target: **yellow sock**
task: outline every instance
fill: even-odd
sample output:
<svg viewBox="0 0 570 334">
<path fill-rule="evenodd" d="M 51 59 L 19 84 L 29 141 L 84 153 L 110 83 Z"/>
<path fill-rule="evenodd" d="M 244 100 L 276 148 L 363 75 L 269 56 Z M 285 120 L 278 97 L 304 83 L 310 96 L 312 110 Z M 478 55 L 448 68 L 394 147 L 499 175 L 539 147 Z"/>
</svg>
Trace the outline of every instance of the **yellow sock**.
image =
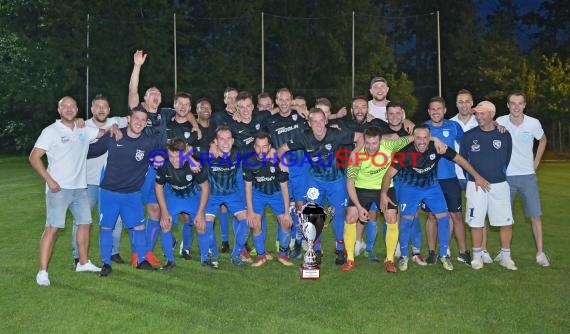
<svg viewBox="0 0 570 334">
<path fill-rule="evenodd" d="M 354 252 L 356 240 L 356 224 L 351 224 L 345 223 L 344 230 L 344 241 L 345 247 L 347 254 L 347 260 L 355 261 L 354 260 Z"/>
<path fill-rule="evenodd" d="M 394 255 L 396 247 L 398 242 L 399 236 L 399 232 L 398 223 L 393 223 L 395 224 L 387 224 L 386 242 L 387 254 L 387 260 L 393 262 L 394 260 Z"/>
</svg>

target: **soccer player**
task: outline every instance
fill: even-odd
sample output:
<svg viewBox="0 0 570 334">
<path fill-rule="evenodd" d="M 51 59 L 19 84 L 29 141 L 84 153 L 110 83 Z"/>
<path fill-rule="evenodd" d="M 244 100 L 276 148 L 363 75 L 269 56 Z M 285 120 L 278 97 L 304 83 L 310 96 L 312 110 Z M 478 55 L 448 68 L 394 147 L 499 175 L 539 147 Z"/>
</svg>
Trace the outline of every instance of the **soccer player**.
<svg viewBox="0 0 570 334">
<path fill-rule="evenodd" d="M 513 201 L 517 193 L 521 193 L 526 216 L 530 218 L 537 251 L 536 262 L 541 266 L 546 267 L 550 266 L 550 262 L 543 250 L 543 240 L 540 199 L 537 181 L 536 170 L 539 165 L 547 143 L 546 136 L 539 120 L 525 114 L 526 100 L 524 93 L 520 91 L 514 91 L 507 96 L 507 106 L 510 114 L 497 118 L 497 123 L 506 127 L 512 138 L 513 149 L 511 159 L 508 165 L 506 173 L 511 195 L 511 201 Z M 538 147 L 535 157 L 533 153 L 533 146 L 534 140 L 538 140 Z"/>
<path fill-rule="evenodd" d="M 437 171 L 437 180 L 443 192 L 452 222 L 451 229 L 454 233 L 458 244 L 459 252 L 457 260 L 467 265 L 471 264 L 471 257 L 466 245 L 464 223 L 462 217 L 462 208 L 461 187 L 456 176 L 455 165 L 452 161 L 444 159 L 438 162 Z M 463 136 L 463 131 L 458 123 L 444 118 L 444 116 L 447 110 L 445 100 L 440 97 L 432 97 L 429 103 L 428 112 L 430 119 L 425 122 L 430 129 L 431 136 L 440 139 L 447 145 L 454 148 L 459 144 Z M 435 251 L 437 234 L 437 228 L 435 219 L 428 206 L 425 207 L 428 214 L 426 228 L 429 250 L 429 254 L 426 262 L 429 264 L 435 264 L 437 260 Z"/>
<path fill-rule="evenodd" d="M 356 158 L 354 162 L 348 166 L 346 185 L 349 197 L 344 234 L 344 240 L 347 253 L 347 260 L 340 270 L 349 271 L 355 267 L 354 256 L 354 251 L 356 239 L 356 221 L 368 222 L 371 218 L 369 213 L 373 203 L 379 204 L 380 194 L 380 188 L 383 176 L 390 166 L 392 159 L 392 154 L 406 146 L 413 137 L 409 136 L 402 137 L 395 141 L 389 141 L 381 139 L 382 129 L 373 126 L 365 129 L 363 134 L 364 138 L 364 147 L 350 157 Z M 387 223 L 387 230 L 386 243 L 387 255 L 384 263 L 386 271 L 390 273 L 395 273 L 394 258 L 395 249 L 398 241 L 398 220 L 397 205 L 389 204 L 388 209 L 383 213 Z M 389 185 L 388 196 L 396 203 L 396 198 L 393 184 Z"/>
<path fill-rule="evenodd" d="M 264 111 L 268 111 L 274 108 L 274 104 L 273 100 L 271 96 L 268 92 L 263 92 L 257 95 L 257 110 L 261 112 Z"/>
<path fill-rule="evenodd" d="M 147 134 L 145 130 L 147 122 L 147 113 L 145 109 L 139 106 L 130 110 L 129 123 L 127 128 L 121 129 L 122 137 L 119 141 L 112 140 L 108 135 L 104 136 L 97 142 L 90 145 L 89 157 L 94 157 L 108 152 L 106 169 L 100 185 L 99 223 L 100 227 L 100 249 L 103 265 L 100 276 L 108 276 L 112 271 L 111 261 L 112 241 L 112 231 L 115 226 L 117 219 L 120 215 L 124 224 L 130 231 L 132 250 L 132 262 L 136 263 L 137 269 L 153 270 L 154 268 L 145 257 L 150 253 L 145 234 L 143 194 L 141 190 L 148 170 L 149 157 L 153 151 L 160 147 L 156 137 Z"/>
<path fill-rule="evenodd" d="M 422 200 L 429 207 L 437 219 L 438 229 L 438 237 L 440 241 L 439 258 L 445 270 L 453 270 L 453 265 L 447 254 L 448 244 L 450 236 L 450 226 L 448 212 L 443 193 L 436 179 L 437 164 L 442 156 L 459 164 L 473 176 L 478 186 L 486 187 L 489 183 L 481 177 L 469 163 L 452 149 L 448 147 L 443 155 L 437 152 L 434 144 L 430 142 L 430 131 L 428 125 L 422 124 L 416 126 L 413 132 L 414 143 L 408 145 L 399 152 L 404 156 L 400 159 L 394 159 L 393 163 L 383 178 L 381 192 L 381 208 L 385 213 L 389 204 L 395 205 L 388 195 L 391 180 L 397 173 L 401 173 L 399 178 L 400 184 L 397 190 L 397 199 L 401 214 L 400 225 L 400 239 L 401 257 L 398 263 L 398 270 L 403 271 L 407 270 L 408 264 L 408 244 L 410 229 L 413 219 Z"/>
<path fill-rule="evenodd" d="M 171 228 L 173 223 L 172 218 L 179 214 L 188 214 L 198 232 L 198 240 L 200 248 L 202 265 L 214 268 L 218 267 L 217 261 L 208 260 L 209 238 L 212 231 L 206 229 L 209 225 L 205 225 L 205 209 L 209 192 L 209 186 L 206 173 L 203 169 L 196 173 L 189 166 L 194 163 L 186 158 L 191 151 L 184 138 L 174 138 L 167 143 L 167 148 L 169 161 L 157 170 L 155 190 L 161 213 L 160 223 L 162 232 L 161 238 L 162 246 L 167 262 L 161 269 L 170 269 L 175 266 L 175 262 L 172 247 L 173 238 Z"/>
<path fill-rule="evenodd" d="M 245 190 L 248 213 L 247 218 L 249 226 L 253 228 L 253 240 L 258 256 L 252 266 L 257 267 L 265 263 L 268 259 L 265 252 L 265 242 L 266 234 L 262 233 L 262 217 L 266 204 L 270 207 L 277 218 L 278 224 L 279 250 L 278 261 L 285 266 L 293 266 L 289 258 L 292 220 L 289 209 L 290 203 L 287 180 L 288 174 L 285 167 L 277 162 L 277 158 L 268 156 L 271 148 L 270 138 L 267 133 L 261 132 L 256 135 L 253 148 L 255 154 L 250 154 L 243 163 L 243 178 L 245 182 Z"/>
<path fill-rule="evenodd" d="M 309 188 L 315 188 L 319 190 L 319 195 L 315 202 L 322 206 L 326 198 L 330 207 L 334 208 L 335 214 L 332 220 L 336 244 L 336 256 L 335 263 L 341 265 L 345 263 L 344 230 L 345 211 L 348 200 L 348 196 L 346 188 L 346 178 L 337 162 L 339 149 L 344 145 L 349 145 L 355 142 L 362 144 L 362 133 L 349 130 L 341 130 L 327 127 L 325 113 L 317 108 L 312 108 L 308 118 L 311 129 L 304 132 L 290 139 L 278 149 L 278 155 L 280 159 L 286 152 L 300 150 L 306 152 L 299 164 L 309 164 L 309 177 L 305 180 L 303 188 L 305 193 Z M 320 251 L 320 245 L 318 242 L 315 246 L 315 251 Z"/>
<path fill-rule="evenodd" d="M 30 164 L 33 168 L 46 182 L 46 219 L 45 228 L 40 241 L 40 263 L 36 281 L 39 286 L 49 286 L 50 282 L 47 270 L 55 242 L 57 231 L 65 226 L 66 213 L 68 209 L 72 212 L 77 227 L 77 242 L 79 257 L 79 261 L 76 267 L 76 272 L 97 272 L 102 269 L 92 264 L 88 257 L 89 235 L 90 225 L 92 220 L 87 191 L 86 174 L 86 159 L 90 142 L 102 134 L 102 130 L 90 127 L 79 128 L 75 123 L 78 110 L 76 102 L 72 97 L 66 96 L 58 101 L 58 112 L 61 118 L 54 123 L 44 129 L 34 145 L 29 157 Z M 48 158 L 48 166 L 47 171 L 41 159 L 46 154 Z"/>
<path fill-rule="evenodd" d="M 512 215 L 509 184 L 508 185 L 505 171 L 510 161 L 512 149 L 512 140 L 509 133 L 500 133 L 493 120 L 496 110 L 494 104 L 488 101 L 482 101 L 473 109 L 479 126 L 465 133 L 460 146 L 460 152 L 480 173 L 484 178 L 490 182 L 490 191 L 484 192 L 477 189 L 476 177 L 468 169 L 468 182 L 466 192 L 467 201 L 466 220 L 472 230 L 473 258 L 470 266 L 476 270 L 483 268 L 483 263 L 481 251 L 483 227 L 485 226 L 485 219 L 488 214 L 491 226 L 500 227 L 501 253 L 494 259 L 502 266 L 510 270 L 518 270 L 511 256 L 510 246 L 512 237 L 512 226 L 514 222 Z"/>
<path fill-rule="evenodd" d="M 204 153 L 199 156 L 202 162 L 202 167 L 208 170 L 208 179 L 210 186 L 210 194 L 206 210 L 206 224 L 213 224 L 220 205 L 224 204 L 237 220 L 237 225 L 234 231 L 234 247 L 231 254 L 231 262 L 238 267 L 244 267 L 244 262 L 240 255 L 240 250 L 244 246 L 248 236 L 249 228 L 247 224 L 247 209 L 241 188 L 238 184 L 238 173 L 242 173 L 240 162 L 241 157 L 237 150 L 233 147 L 234 141 L 231 129 L 227 126 L 222 125 L 217 128 L 214 143 L 221 156 L 215 157 L 210 156 L 206 160 Z M 212 249 L 212 261 L 218 261 L 218 249 L 215 245 Z"/>
</svg>

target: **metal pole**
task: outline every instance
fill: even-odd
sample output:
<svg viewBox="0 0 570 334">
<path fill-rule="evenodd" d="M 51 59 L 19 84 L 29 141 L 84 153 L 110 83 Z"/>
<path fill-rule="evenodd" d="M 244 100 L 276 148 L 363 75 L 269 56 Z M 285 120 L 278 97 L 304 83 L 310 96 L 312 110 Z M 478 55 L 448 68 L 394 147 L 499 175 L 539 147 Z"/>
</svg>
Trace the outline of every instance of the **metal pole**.
<svg viewBox="0 0 570 334">
<path fill-rule="evenodd" d="M 174 59 L 174 92 L 176 95 L 177 89 L 177 46 L 176 27 L 177 29 L 176 20 L 176 15 L 177 14 L 173 13 L 173 39 Z"/>
<path fill-rule="evenodd" d="M 355 76 L 354 65 L 354 42 L 355 44 L 354 37 L 354 12 L 352 12 L 352 96 L 350 97 L 354 97 L 354 81 Z"/>
<path fill-rule="evenodd" d="M 439 11 L 436 12 L 437 22 L 437 45 L 438 65 L 438 96 L 442 96 L 442 81 L 441 60 L 441 49 L 440 28 L 440 20 Z"/>
<path fill-rule="evenodd" d="M 85 120 L 89 118 L 89 58 L 90 30 L 89 19 L 90 21 L 90 16 L 91 15 L 87 14 L 87 23 L 86 44 L 86 98 L 85 100 L 86 106 L 85 108 L 86 116 Z"/>
<path fill-rule="evenodd" d="M 264 83 L 265 77 L 265 65 L 264 58 L 265 60 L 264 43 L 264 12 L 262 12 L 261 15 L 261 91 L 264 92 L 265 90 L 265 81 Z"/>
</svg>

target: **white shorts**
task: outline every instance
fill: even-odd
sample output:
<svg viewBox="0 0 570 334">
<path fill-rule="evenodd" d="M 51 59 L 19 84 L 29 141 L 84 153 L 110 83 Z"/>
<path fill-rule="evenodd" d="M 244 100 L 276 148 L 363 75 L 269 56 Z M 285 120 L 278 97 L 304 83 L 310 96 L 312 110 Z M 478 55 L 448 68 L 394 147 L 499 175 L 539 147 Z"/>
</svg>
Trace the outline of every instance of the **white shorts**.
<svg viewBox="0 0 570 334">
<path fill-rule="evenodd" d="M 481 228 L 485 226 L 485 218 L 488 213 L 490 226 L 508 226 L 514 224 L 511 205 L 510 194 L 510 189 L 507 182 L 495 183 L 490 185 L 491 190 L 488 193 L 479 188 L 476 192 L 476 186 L 474 181 L 468 181 L 466 191 L 467 206 L 466 213 L 466 223 L 473 228 Z"/>
</svg>

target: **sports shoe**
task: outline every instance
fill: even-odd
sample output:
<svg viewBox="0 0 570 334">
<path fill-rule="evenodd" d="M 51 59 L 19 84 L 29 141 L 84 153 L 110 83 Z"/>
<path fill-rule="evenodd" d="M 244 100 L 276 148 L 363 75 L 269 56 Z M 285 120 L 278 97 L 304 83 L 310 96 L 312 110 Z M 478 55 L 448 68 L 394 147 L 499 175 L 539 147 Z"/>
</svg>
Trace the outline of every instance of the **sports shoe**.
<svg viewBox="0 0 570 334">
<path fill-rule="evenodd" d="M 48 272 L 44 270 L 40 270 L 37 274 L 36 279 L 37 284 L 41 286 L 49 286 L 50 284 L 49 278 L 48 276 Z"/>
<path fill-rule="evenodd" d="M 230 262 L 235 265 L 235 266 L 240 268 L 244 267 L 244 263 L 241 256 L 239 255 L 237 256 L 233 256 L 230 258 Z"/>
<path fill-rule="evenodd" d="M 100 272 L 101 270 L 102 269 L 98 267 L 93 264 L 92 264 L 90 260 L 88 260 L 88 262 L 84 264 L 82 264 L 78 263 L 76 267 L 76 272 Z"/>
<path fill-rule="evenodd" d="M 187 260 L 191 260 L 192 258 L 192 257 L 189 250 L 182 249 L 180 252 L 180 256 L 184 259 Z"/>
<path fill-rule="evenodd" d="M 436 251 L 430 250 L 428 254 L 428 257 L 426 261 L 427 264 L 432 265 L 436 263 L 437 261 L 437 256 L 435 252 Z"/>
<path fill-rule="evenodd" d="M 480 258 L 475 258 L 477 259 L 473 259 L 470 264 L 471 264 L 471 268 L 475 270 L 478 270 L 483 268 L 484 264 L 483 260 Z"/>
<path fill-rule="evenodd" d="M 439 257 L 439 260 L 442 264 L 444 269 L 450 271 L 454 270 L 453 269 L 453 265 L 449 256 L 445 256 L 443 257 Z"/>
<path fill-rule="evenodd" d="M 121 256 L 118 252 L 117 254 L 113 254 L 111 257 L 111 261 L 118 264 L 123 264 L 125 263 L 124 258 L 123 260 Z"/>
<path fill-rule="evenodd" d="M 290 253 L 290 258 L 293 259 L 300 260 L 302 257 L 302 245 L 297 243 L 296 242 L 293 248 Z"/>
<path fill-rule="evenodd" d="M 176 265 L 177 264 L 173 261 L 167 261 L 167 263 L 159 269 L 162 270 L 169 270 L 175 267 Z"/>
<path fill-rule="evenodd" d="M 279 255 L 277 259 L 277 261 L 278 261 L 285 266 L 293 266 L 294 264 L 287 255 Z"/>
<path fill-rule="evenodd" d="M 266 262 L 268 261 L 266 255 L 260 255 L 262 256 L 258 256 L 255 261 L 250 265 L 253 267 L 258 267 L 262 265 Z"/>
<path fill-rule="evenodd" d="M 397 271 L 397 270 L 393 262 L 388 260 L 384 262 L 384 265 L 386 272 L 391 273 L 396 273 Z"/>
<path fill-rule="evenodd" d="M 112 269 L 111 265 L 107 264 L 104 264 L 102 267 L 101 272 L 100 270 L 99 276 L 104 277 L 108 276 L 112 271 Z"/>
<path fill-rule="evenodd" d="M 513 271 L 518 269 L 510 256 L 505 256 L 501 253 L 499 253 L 499 255 L 495 258 L 495 262 L 499 262 L 499 264 L 507 269 L 512 270 L 514 270 Z"/>
<path fill-rule="evenodd" d="M 356 257 L 363 253 L 366 249 L 366 243 L 360 240 L 356 240 L 355 247 L 354 256 Z"/>
<path fill-rule="evenodd" d="M 543 267 L 549 267 L 550 265 L 550 261 L 548 257 L 544 252 L 537 253 L 536 260 L 537 264 Z"/>
<path fill-rule="evenodd" d="M 481 252 L 482 262 L 486 264 L 490 264 L 494 262 L 493 261 L 488 251 L 486 250 L 482 250 Z"/>
<path fill-rule="evenodd" d="M 270 261 L 273 260 L 273 256 L 268 252 L 267 253 L 266 251 L 265 256 L 269 262 Z"/>
<path fill-rule="evenodd" d="M 365 251 L 365 256 L 369 261 L 376 262 L 380 262 L 380 260 L 377 256 L 373 251 Z"/>
<path fill-rule="evenodd" d="M 248 252 L 250 256 L 258 256 L 258 253 L 255 247 L 253 248 L 249 251 Z"/>
<path fill-rule="evenodd" d="M 344 250 L 335 250 L 336 257 L 335 260 L 335 264 L 339 265 L 343 265 L 346 261 L 346 257 L 345 252 Z"/>
<path fill-rule="evenodd" d="M 412 256 L 412 261 L 419 265 L 420 266 L 427 266 L 427 264 L 423 257 L 420 253 L 417 253 Z"/>
<path fill-rule="evenodd" d="M 408 257 L 406 256 L 401 256 L 398 262 L 398 269 L 401 271 L 406 271 L 408 268 Z"/>
<path fill-rule="evenodd" d="M 350 271 L 354 269 L 355 267 L 355 262 L 352 260 L 347 260 L 340 268 L 341 271 Z"/>
<path fill-rule="evenodd" d="M 472 259 L 471 258 L 470 252 L 467 249 L 467 251 L 463 253 L 459 253 L 458 258 L 457 256 L 457 261 L 461 262 L 470 267 Z"/>
<path fill-rule="evenodd" d="M 253 263 L 253 261 L 250 255 L 247 251 L 242 251 L 240 254 L 242 261 L 248 263 Z"/>
<path fill-rule="evenodd" d="M 221 253 L 228 253 L 230 252 L 230 248 L 229 243 L 228 241 L 223 241 L 222 243 L 221 250 L 220 248 Z"/>
<path fill-rule="evenodd" d="M 219 266 L 217 261 L 213 261 L 210 259 L 207 260 L 201 263 L 202 266 L 211 268 L 212 269 L 219 269 Z"/>
<path fill-rule="evenodd" d="M 150 251 L 146 253 L 146 257 L 145 258 L 148 263 L 153 266 L 157 267 L 161 265 L 160 260 Z M 137 267 L 138 269 L 138 266 Z"/>
<path fill-rule="evenodd" d="M 137 269 L 153 271 L 153 270 L 157 270 L 156 269 L 148 260 L 145 260 L 143 261 L 137 265 Z"/>
</svg>

